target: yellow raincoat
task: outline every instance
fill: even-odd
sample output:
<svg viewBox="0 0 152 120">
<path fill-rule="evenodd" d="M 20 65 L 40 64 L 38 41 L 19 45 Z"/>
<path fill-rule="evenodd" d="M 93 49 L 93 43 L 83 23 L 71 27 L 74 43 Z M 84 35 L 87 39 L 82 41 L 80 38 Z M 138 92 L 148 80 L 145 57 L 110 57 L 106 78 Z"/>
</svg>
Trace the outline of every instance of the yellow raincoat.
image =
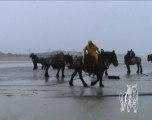
<svg viewBox="0 0 152 120">
<path fill-rule="evenodd" d="M 89 45 L 86 45 L 85 49 L 84 47 L 84 53 L 87 54 L 87 53 L 91 55 L 93 58 L 94 56 L 94 58 L 97 64 L 98 58 L 99 50 L 97 46 L 93 43 L 91 42 L 93 41 L 89 41 L 88 44 Z"/>
</svg>

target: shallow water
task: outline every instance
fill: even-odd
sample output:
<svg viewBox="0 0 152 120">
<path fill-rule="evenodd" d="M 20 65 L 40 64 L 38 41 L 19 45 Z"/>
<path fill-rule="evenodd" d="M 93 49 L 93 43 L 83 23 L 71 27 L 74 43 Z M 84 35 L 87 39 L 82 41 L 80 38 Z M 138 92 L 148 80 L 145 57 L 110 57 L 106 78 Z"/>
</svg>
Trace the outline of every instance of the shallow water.
<svg viewBox="0 0 152 120">
<path fill-rule="evenodd" d="M 38 70 L 33 70 L 33 65 L 31 61 L 1 61 L 0 64 L 0 85 L 17 86 L 48 86 L 66 84 L 64 85 L 69 86 L 68 82 L 70 79 L 73 70 L 65 69 L 65 78 L 63 79 L 60 77 L 57 81 L 56 74 L 57 70 L 53 70 L 50 66 L 49 73 L 50 77 L 47 79 L 44 77 L 45 71 L 41 69 L 41 65 L 38 64 Z M 136 74 L 137 67 L 136 65 L 132 65 L 131 68 L 131 74 L 129 75 L 127 75 L 127 70 L 125 65 L 122 60 L 122 58 L 119 58 L 119 65 L 118 67 L 114 67 L 112 64 L 108 70 L 109 75 L 119 76 L 121 78 L 119 79 L 108 79 L 105 75 L 103 78 L 103 84 L 105 84 L 105 90 L 107 87 L 110 91 L 110 88 L 113 89 L 113 87 L 118 86 L 119 89 L 117 91 L 120 89 L 124 89 L 126 88 L 126 84 L 132 84 L 136 83 L 138 84 L 138 88 L 142 89 L 141 91 L 146 87 L 142 87 L 143 85 L 147 85 L 147 89 L 142 92 L 143 93 L 148 92 L 148 91 L 152 92 L 150 86 L 149 86 L 152 82 L 152 63 L 146 61 L 146 59 L 145 58 L 142 62 L 143 72 L 145 74 Z M 84 73 L 83 72 L 84 79 L 89 86 L 91 82 L 91 81 L 95 79 L 96 78 L 89 77 L 88 74 Z M 74 79 L 74 85 L 78 87 L 82 87 L 82 84 L 78 76 L 77 75 Z M 109 94 L 117 94 L 112 92 Z M 95 85 L 98 86 L 98 85 L 99 84 Z"/>
<path fill-rule="evenodd" d="M 0 118 L 3 120 L 43 120 L 41 119 L 48 120 L 150 120 L 151 118 L 150 110 L 149 104 L 151 104 L 152 98 L 150 97 L 141 98 L 140 101 L 141 105 L 139 110 L 137 114 L 131 113 L 121 113 L 119 110 L 119 103 L 117 99 L 118 98 L 106 98 L 102 99 L 94 98 L 73 98 L 75 99 L 69 98 L 59 98 L 61 99 L 56 98 L 52 99 L 48 98 L 32 97 L 27 97 L 23 96 L 21 97 L 8 97 L 1 97 L 1 106 L 0 110 L 1 110 L 0 114 Z M 7 109 L 2 109 L 2 108 L 6 108 Z"/>
<path fill-rule="evenodd" d="M 126 74 L 126 67 L 120 59 L 119 67 L 115 67 L 111 65 L 108 71 L 109 75 L 113 75 L 120 76 L 120 79 L 109 79 L 104 76 L 103 79 L 104 88 L 100 88 L 98 84 L 93 87 L 84 88 L 77 75 L 74 79 L 74 87 L 69 87 L 68 82 L 73 71 L 66 69 L 65 72 L 65 77 L 63 80 L 61 77 L 57 80 L 55 76 L 57 71 L 50 68 L 49 73 L 50 77 L 46 80 L 44 76 L 45 71 L 41 69 L 39 64 L 39 70 L 33 70 L 33 66 L 31 61 L 20 61 L 6 62 L 4 61 L 0 62 L 0 94 L 1 98 L 0 102 L 1 104 L 0 111 L 0 119 L 13 120 L 28 120 L 26 119 L 35 120 L 35 119 L 40 120 L 44 119 L 47 120 L 61 120 L 59 119 L 68 120 L 96 120 L 100 119 L 107 120 L 126 120 L 130 119 L 139 120 L 147 120 L 151 119 L 151 115 L 152 93 L 152 63 L 148 63 L 147 60 L 143 61 L 143 70 L 144 74 L 140 75 L 136 75 L 136 65 L 131 66 L 131 74 L 129 75 Z M 128 84 L 133 84 L 138 83 L 139 101 L 139 110 L 136 114 L 132 113 L 120 113 L 119 93 L 122 91 L 126 91 L 127 87 L 125 86 Z M 87 74 L 83 73 L 85 81 L 89 84 L 94 78 L 88 76 Z"/>
<path fill-rule="evenodd" d="M 30 62 L 32 61 L 0 61 L 0 68 L 6 68 L 19 67 L 26 67 L 30 66 L 30 67 L 34 65 Z"/>
</svg>

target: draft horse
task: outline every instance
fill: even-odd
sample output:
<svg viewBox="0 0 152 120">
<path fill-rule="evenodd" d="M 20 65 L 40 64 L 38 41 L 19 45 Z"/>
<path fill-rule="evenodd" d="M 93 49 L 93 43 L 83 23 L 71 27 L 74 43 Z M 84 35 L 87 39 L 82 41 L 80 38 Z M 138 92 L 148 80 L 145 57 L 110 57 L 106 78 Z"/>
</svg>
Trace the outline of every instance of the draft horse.
<svg viewBox="0 0 152 120">
<path fill-rule="evenodd" d="M 143 71 L 142 68 L 141 61 L 142 61 L 140 57 L 136 56 L 133 58 L 130 57 L 130 55 L 129 50 L 126 55 L 124 57 L 124 62 L 127 68 L 127 74 L 130 74 L 131 73 L 130 66 L 131 65 L 135 65 L 136 64 L 137 65 L 137 69 L 136 73 L 139 74 L 140 73 L 141 75 Z"/>
<path fill-rule="evenodd" d="M 51 65 L 53 69 L 57 69 L 58 70 L 56 74 L 57 79 L 59 76 L 60 69 L 62 72 L 62 78 L 64 78 L 65 77 L 64 72 L 65 66 L 68 65 L 68 67 L 72 68 L 73 63 L 73 59 L 71 55 L 67 54 L 66 56 L 63 52 L 61 52 L 54 55 L 49 56 L 51 57 L 46 58 L 45 63 L 45 68 L 46 66 L 45 73 L 45 77 L 49 77 L 48 71 Z"/>
<path fill-rule="evenodd" d="M 102 48 L 101 53 L 103 57 L 103 59 L 104 59 L 106 60 L 104 60 L 107 67 L 105 70 L 105 75 L 108 76 L 108 72 L 109 66 L 113 63 L 111 61 L 113 60 L 110 60 L 109 55 L 110 54 L 112 53 L 108 51 L 104 51 Z M 107 59 L 105 59 L 105 58 L 106 58 Z"/>
<path fill-rule="evenodd" d="M 41 69 L 44 69 L 45 58 L 41 57 L 38 57 L 36 54 L 32 53 L 30 55 L 31 60 L 32 58 L 33 66 L 34 64 L 33 70 L 37 70 L 38 68 L 37 63 L 38 65 L 38 63 L 42 65 Z"/>
<path fill-rule="evenodd" d="M 77 57 L 73 64 L 74 70 L 73 75 L 72 73 L 71 78 L 68 85 L 73 86 L 73 80 L 77 73 L 79 74 L 79 77 L 82 82 L 84 87 L 87 87 L 88 86 L 86 82 L 85 82 L 83 78 L 82 71 L 89 72 L 87 73 L 96 75 L 97 79 L 97 80 L 91 82 L 91 86 L 94 86 L 99 80 L 99 85 L 100 87 L 104 87 L 103 82 L 102 84 L 102 80 L 103 74 L 107 67 L 105 63 L 106 60 L 113 64 L 114 66 L 118 66 L 118 62 L 117 57 L 115 53 L 115 51 L 111 51 L 113 52 L 105 53 L 106 54 L 105 58 L 102 53 L 99 53 L 98 57 L 98 61 L 99 62 L 95 63 L 95 60 L 88 54 L 84 56 L 84 59 L 83 56 L 81 56 Z"/>
</svg>

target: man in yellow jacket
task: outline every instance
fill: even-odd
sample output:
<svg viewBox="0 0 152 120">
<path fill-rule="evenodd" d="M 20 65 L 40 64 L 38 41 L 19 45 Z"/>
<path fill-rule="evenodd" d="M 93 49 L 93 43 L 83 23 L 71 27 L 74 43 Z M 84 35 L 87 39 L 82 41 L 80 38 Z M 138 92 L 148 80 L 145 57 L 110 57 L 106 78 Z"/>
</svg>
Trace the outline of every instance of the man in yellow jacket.
<svg viewBox="0 0 152 120">
<path fill-rule="evenodd" d="M 88 44 L 85 46 L 84 50 L 84 54 L 88 54 L 92 56 L 95 60 L 96 64 L 98 61 L 99 48 L 90 40 L 89 42 L 88 40 Z"/>
</svg>

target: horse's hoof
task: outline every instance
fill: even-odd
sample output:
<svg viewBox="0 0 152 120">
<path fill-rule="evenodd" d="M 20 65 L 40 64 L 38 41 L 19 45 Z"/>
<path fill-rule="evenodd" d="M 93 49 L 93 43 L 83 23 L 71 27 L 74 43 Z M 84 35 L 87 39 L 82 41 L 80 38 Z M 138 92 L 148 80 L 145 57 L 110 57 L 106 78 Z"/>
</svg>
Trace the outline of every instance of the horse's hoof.
<svg viewBox="0 0 152 120">
<path fill-rule="evenodd" d="M 56 75 L 57 80 L 59 77 L 59 75 Z"/>
<path fill-rule="evenodd" d="M 127 75 L 130 75 L 130 72 L 127 72 Z"/>
<path fill-rule="evenodd" d="M 74 86 L 73 83 L 69 82 L 69 84 L 71 87 Z"/>
<path fill-rule="evenodd" d="M 91 82 L 90 86 L 94 86 L 94 84 L 95 83 Z"/>
<path fill-rule="evenodd" d="M 91 82 L 91 85 L 89 86 L 93 86 L 97 83 L 95 82 Z"/>
<path fill-rule="evenodd" d="M 65 75 L 62 75 L 62 78 L 65 78 Z"/>
<path fill-rule="evenodd" d="M 45 75 L 45 78 L 49 78 L 49 75 Z"/>
<path fill-rule="evenodd" d="M 104 85 L 102 84 L 100 84 L 100 87 L 104 87 Z"/>
<path fill-rule="evenodd" d="M 48 77 L 45 77 L 45 82 L 48 82 L 49 78 L 48 80 Z"/>
<path fill-rule="evenodd" d="M 86 84 L 82 85 L 85 87 L 88 87 L 88 85 Z"/>
</svg>

